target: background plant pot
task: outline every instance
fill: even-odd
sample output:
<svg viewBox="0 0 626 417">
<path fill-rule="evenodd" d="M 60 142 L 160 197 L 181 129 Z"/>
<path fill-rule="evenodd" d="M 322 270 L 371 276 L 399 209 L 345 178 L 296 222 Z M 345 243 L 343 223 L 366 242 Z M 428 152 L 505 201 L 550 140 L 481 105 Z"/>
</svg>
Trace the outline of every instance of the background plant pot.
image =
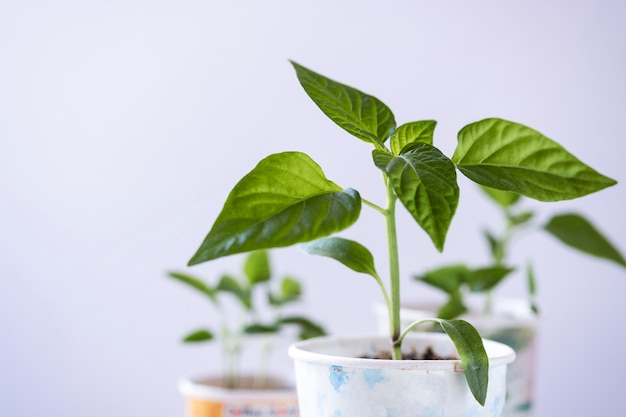
<svg viewBox="0 0 626 417">
<path fill-rule="evenodd" d="M 474 398 L 469 389 L 459 360 L 390 360 L 361 358 L 375 356 L 380 350 L 389 351 L 389 341 L 385 336 L 343 337 L 329 336 L 311 339 L 293 344 L 289 349 L 289 354 L 294 360 L 301 417 L 336 416 L 389 416 L 400 417 L 465 416 L 488 417 L 501 416 L 505 400 L 507 364 L 514 360 L 515 352 L 507 346 L 493 341 L 484 341 L 490 361 L 489 388 L 484 408 Z M 456 355 L 455 348 L 447 335 L 436 333 L 418 333 L 406 337 L 402 350 L 422 352 L 431 347 L 435 353 L 444 357 Z"/>
<path fill-rule="evenodd" d="M 493 340 L 508 345 L 516 351 L 516 360 L 508 366 L 507 387 L 507 397 L 504 416 L 509 417 L 531 417 L 533 408 L 536 353 L 536 344 L 538 325 L 538 318 L 531 310 L 527 300 L 520 298 L 494 298 L 493 303 L 493 309 L 490 315 L 482 314 L 483 304 L 483 299 L 470 297 L 466 301 L 469 312 L 460 317 L 471 323 L 479 332 L 483 338 Z M 431 302 L 415 302 L 405 304 L 401 309 L 401 322 L 404 327 L 414 321 L 430 317 L 434 317 L 439 306 Z M 377 317 L 378 329 L 381 334 L 387 331 L 388 323 L 386 307 L 380 303 L 373 307 Z"/>
<path fill-rule="evenodd" d="M 268 378 L 264 388 L 254 388 L 253 377 L 241 377 L 240 382 L 240 388 L 236 389 L 225 388 L 224 379 L 221 377 L 199 376 L 185 376 L 180 379 L 178 384 L 180 392 L 184 395 L 186 404 L 186 417 L 227 417 L 231 416 L 280 417 L 298 417 L 298 405 L 295 387 L 290 382 L 277 378 Z"/>
</svg>

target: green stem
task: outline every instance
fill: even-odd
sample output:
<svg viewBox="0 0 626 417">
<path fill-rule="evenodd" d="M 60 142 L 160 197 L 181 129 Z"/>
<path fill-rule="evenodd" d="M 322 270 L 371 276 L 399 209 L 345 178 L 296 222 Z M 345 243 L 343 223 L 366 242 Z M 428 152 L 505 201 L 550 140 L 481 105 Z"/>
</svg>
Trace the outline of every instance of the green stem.
<svg viewBox="0 0 626 417">
<path fill-rule="evenodd" d="M 361 198 L 361 201 L 366 205 L 382 214 L 386 216 L 388 211 L 378 205 L 367 200 L 363 198 Z"/>
<path fill-rule="evenodd" d="M 512 214 L 508 208 L 504 208 L 504 216 L 506 220 L 506 224 L 503 232 L 496 244 L 497 244 L 494 254 L 493 259 L 495 266 L 503 266 L 506 258 L 509 244 L 514 226 L 512 219 Z M 484 308 L 483 311 L 485 315 L 491 315 L 493 312 L 493 297 L 494 299 L 493 289 L 487 291 L 486 295 Z"/>
<path fill-rule="evenodd" d="M 392 358 L 397 360 L 402 358 L 400 343 L 397 343 L 400 337 L 401 330 L 400 315 L 400 284 L 399 261 L 395 212 L 397 197 L 389 180 L 385 177 L 387 188 L 387 208 L 385 212 L 387 232 L 389 256 L 391 297 L 390 314 L 390 323 L 392 351 Z"/>
<path fill-rule="evenodd" d="M 260 365 L 258 371 L 254 379 L 253 385 L 255 389 L 260 389 L 264 388 L 267 382 L 268 374 L 269 367 L 270 357 L 273 347 L 273 337 L 263 337 L 263 343 L 261 352 L 261 356 Z"/>
</svg>

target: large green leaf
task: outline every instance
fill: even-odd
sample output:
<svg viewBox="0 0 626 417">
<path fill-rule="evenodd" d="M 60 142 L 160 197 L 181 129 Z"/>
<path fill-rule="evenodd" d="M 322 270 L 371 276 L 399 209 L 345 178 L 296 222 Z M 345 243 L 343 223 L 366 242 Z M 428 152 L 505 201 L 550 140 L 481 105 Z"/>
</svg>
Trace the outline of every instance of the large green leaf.
<svg viewBox="0 0 626 417">
<path fill-rule="evenodd" d="M 439 319 L 438 321 L 443 329 L 453 341 L 459 355 L 469 387 L 476 400 L 483 406 L 486 399 L 488 384 L 489 361 L 481 337 L 473 326 L 466 321 L 457 319 L 453 320 L 447 320 Z"/>
<path fill-rule="evenodd" d="M 433 120 L 426 120 L 424 121 L 419 121 L 403 124 L 396 129 L 391 136 L 390 141 L 390 146 L 394 155 L 399 155 L 404 147 L 407 145 L 418 142 L 424 142 L 433 145 L 434 130 L 437 122 Z"/>
<path fill-rule="evenodd" d="M 351 87 L 332 80 L 292 61 L 299 81 L 308 95 L 325 114 L 338 125 L 351 134 L 364 141 L 379 145 L 383 143 L 395 128 L 396 124 L 393 113 L 386 105 L 376 98 Z"/>
<path fill-rule="evenodd" d="M 224 256 L 254 250 L 288 246 L 326 236 L 349 227 L 358 219 L 361 207 L 360 195 L 353 189 L 342 190 L 339 186 L 325 178 L 323 171 L 310 157 L 303 153 L 295 152 L 286 152 L 271 155 L 264 159 L 233 188 L 213 226 L 197 251 L 188 263 L 193 265 Z"/>
<path fill-rule="evenodd" d="M 386 166 L 382 167 L 384 152 L 375 150 L 374 159 L 377 166 L 385 171 L 389 178 L 396 194 L 405 207 L 430 237 L 438 250 L 442 252 L 447 232 L 458 205 L 459 195 L 459 190 L 456 180 L 456 173 L 453 163 L 436 148 L 426 143 L 417 143 L 407 151 L 398 156 L 387 159 Z"/>
<path fill-rule="evenodd" d="M 373 256 L 370 251 L 358 242 L 337 237 L 319 239 L 302 245 L 302 249 L 308 253 L 311 254 L 329 257 L 338 261 L 356 272 L 365 273 L 377 278 L 378 276 L 375 268 Z"/>
<path fill-rule="evenodd" d="M 612 261 L 626 267 L 626 262 L 623 256 L 615 246 L 588 220 L 579 214 L 569 213 L 554 216 L 543 228 L 567 245 L 588 254 Z"/>
<path fill-rule="evenodd" d="M 452 159 L 462 173 L 472 180 L 482 185 L 502 190 L 515 192 L 540 201 L 556 201 L 577 198 L 600 190 L 617 183 L 612 179 L 604 176 L 582 162 L 558 144 L 533 129 L 517 123 L 491 117 L 465 126 L 458 134 L 458 144 Z"/>
<path fill-rule="evenodd" d="M 268 254 L 266 250 L 258 250 L 250 253 L 246 259 L 244 265 L 244 272 L 250 283 L 253 284 L 269 281 L 271 276 L 271 271 Z"/>
</svg>

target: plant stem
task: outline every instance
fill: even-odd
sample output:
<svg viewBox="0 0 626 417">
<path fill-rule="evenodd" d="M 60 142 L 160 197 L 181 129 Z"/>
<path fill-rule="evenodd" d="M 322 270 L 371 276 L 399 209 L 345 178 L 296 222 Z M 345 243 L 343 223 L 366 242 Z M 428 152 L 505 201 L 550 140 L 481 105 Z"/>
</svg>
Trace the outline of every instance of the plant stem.
<svg viewBox="0 0 626 417">
<path fill-rule="evenodd" d="M 378 205 L 369 201 L 362 197 L 361 199 L 363 203 L 373 209 L 386 216 L 388 211 Z"/>
<path fill-rule="evenodd" d="M 262 344 L 261 356 L 260 365 L 257 373 L 254 379 L 253 385 L 255 389 L 260 389 L 264 388 L 267 382 L 269 366 L 270 356 L 272 351 L 273 345 L 273 339 L 270 337 L 264 337 Z"/>
<path fill-rule="evenodd" d="M 395 209 L 397 197 L 387 176 L 385 178 L 387 189 L 387 207 L 385 212 L 387 231 L 389 257 L 391 298 L 390 314 L 392 358 L 397 360 L 402 358 L 400 343 L 396 343 L 400 337 L 401 330 L 400 315 L 400 284 L 399 261 Z"/>
</svg>

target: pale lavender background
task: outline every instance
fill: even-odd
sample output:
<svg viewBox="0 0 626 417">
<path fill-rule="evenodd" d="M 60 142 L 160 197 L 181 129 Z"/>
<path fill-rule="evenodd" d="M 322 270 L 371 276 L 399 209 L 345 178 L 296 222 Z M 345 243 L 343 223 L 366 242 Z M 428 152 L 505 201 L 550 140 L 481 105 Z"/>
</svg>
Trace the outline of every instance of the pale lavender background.
<svg viewBox="0 0 626 417">
<path fill-rule="evenodd" d="M 436 143 L 450 156 L 460 126 L 484 117 L 499 116 L 532 125 L 622 184 L 578 201 L 538 206 L 542 216 L 572 208 L 584 212 L 625 251 L 623 214 L 626 177 L 623 153 L 626 86 L 626 33 L 623 28 L 626 9 L 619 1 L 475 1 L 471 2 L 389 1 L 74 1 L 3 0 L 0 9 L 0 416 L 181 416 L 184 410 L 174 382 L 181 373 L 196 369 L 219 370 L 214 347 L 184 347 L 177 342 L 180 334 L 211 321 L 205 301 L 164 277 L 165 270 L 182 268 L 210 227 L 230 187 L 264 155 L 283 150 L 305 150 L 326 168 L 326 175 L 343 186 L 357 188 L 368 198 L 380 202 L 380 175 L 370 165 L 369 148 L 325 120 L 300 89 L 288 58 L 378 96 L 393 108 L 399 122 L 431 118 L 438 120 Z M 536 417 L 621 415 L 626 363 L 623 359 L 626 271 L 608 263 L 577 256 L 543 235 L 530 235 L 518 243 L 514 261 L 535 260 L 544 319 L 541 332 Z M 375 329 L 371 303 L 380 299 L 375 283 L 322 259 L 308 257 L 295 248 L 274 253 L 278 271 L 302 277 L 308 290 L 305 308 L 335 332 L 367 332 Z M 400 214 L 404 287 L 410 297 L 421 290 L 408 279 L 411 273 L 447 260 L 485 261 L 487 255 L 478 230 L 497 215 L 467 180 L 462 179 L 462 200 L 443 255 L 437 254 L 404 213 Z M 381 222 L 355 227 L 344 235 L 362 240 L 376 253 L 384 252 Z M 194 272 L 207 276 L 237 269 L 240 256 L 197 267 Z M 501 294 L 523 295 L 523 281 L 508 282 Z M 290 363 L 280 351 L 275 361 L 282 372 L 290 375 Z M 379 221 L 375 214 L 365 210 L 363 221 Z"/>
</svg>

